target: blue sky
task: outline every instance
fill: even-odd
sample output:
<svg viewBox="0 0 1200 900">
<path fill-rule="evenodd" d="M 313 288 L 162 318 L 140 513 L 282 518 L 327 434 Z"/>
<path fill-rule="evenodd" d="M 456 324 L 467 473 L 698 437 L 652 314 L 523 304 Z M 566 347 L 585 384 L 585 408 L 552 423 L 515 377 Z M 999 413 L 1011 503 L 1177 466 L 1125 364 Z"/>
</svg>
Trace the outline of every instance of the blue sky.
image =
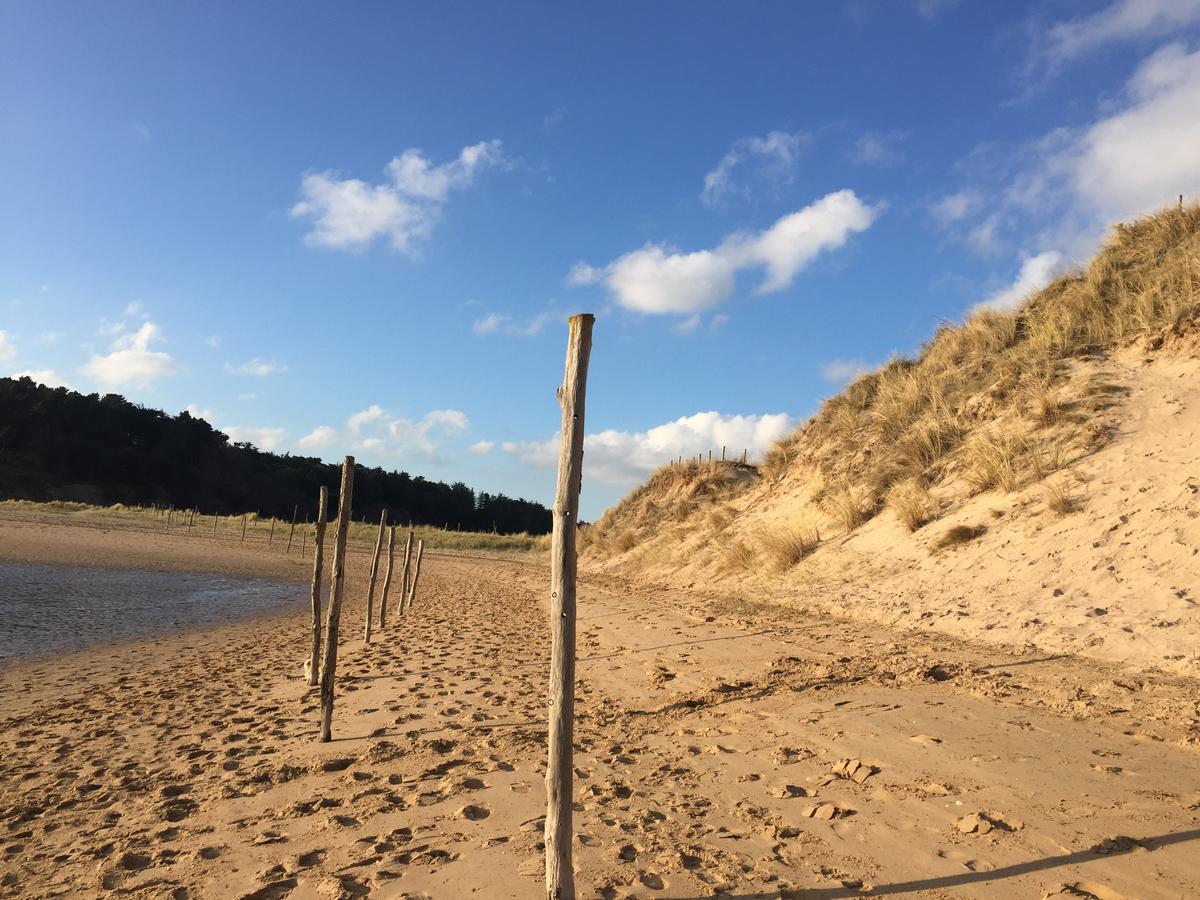
<svg viewBox="0 0 1200 900">
<path fill-rule="evenodd" d="M 566 314 L 597 313 L 588 402 L 583 514 L 593 517 L 666 459 L 722 446 L 758 453 L 858 371 L 917 348 L 941 320 L 960 320 L 979 304 L 1006 305 L 1093 252 L 1107 224 L 1200 191 L 1200 0 L 1009 2 L 882 0 L 836 3 L 385 4 L 7 2 L 0 11 L 0 202 L 0 367 L 89 392 L 111 390 L 173 413 L 188 407 L 234 436 L 271 449 L 362 461 L 543 501 L 551 499 Z"/>
</svg>

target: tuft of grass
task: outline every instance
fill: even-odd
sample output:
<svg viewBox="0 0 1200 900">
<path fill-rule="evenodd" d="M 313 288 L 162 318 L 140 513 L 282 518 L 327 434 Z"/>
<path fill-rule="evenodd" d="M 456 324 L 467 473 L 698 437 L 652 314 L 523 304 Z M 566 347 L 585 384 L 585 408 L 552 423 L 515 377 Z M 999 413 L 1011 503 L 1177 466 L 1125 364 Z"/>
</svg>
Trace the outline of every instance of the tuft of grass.
<svg viewBox="0 0 1200 900">
<path fill-rule="evenodd" d="M 1064 516 L 1073 512 L 1078 508 L 1078 503 L 1071 489 L 1068 479 L 1064 478 L 1048 483 L 1045 487 L 1044 492 L 1046 507 L 1057 515 Z"/>
<path fill-rule="evenodd" d="M 887 497 L 887 506 L 894 511 L 899 520 L 909 532 L 914 532 L 937 517 L 939 511 L 937 503 L 926 487 L 917 480 L 911 480 L 898 485 L 890 491 Z"/>
<path fill-rule="evenodd" d="M 786 525 L 772 529 L 762 528 L 758 534 L 758 541 L 767 559 L 777 571 L 784 571 L 791 568 L 814 551 L 820 543 L 820 534 L 816 529 Z"/>
<path fill-rule="evenodd" d="M 861 489 L 848 484 L 844 484 L 825 495 L 824 505 L 831 516 L 836 519 L 848 533 L 852 532 L 867 520 L 874 511 L 870 507 L 870 500 Z"/>
<path fill-rule="evenodd" d="M 1022 484 L 1034 460 L 1033 449 L 1028 439 L 1010 428 L 980 433 L 963 448 L 966 479 L 977 493 L 993 488 L 1009 492 L 1017 490 Z"/>
<path fill-rule="evenodd" d="M 940 550 L 968 543 L 983 535 L 987 530 L 986 526 L 978 525 L 974 526 L 964 525 L 957 525 L 948 529 L 933 545 L 933 550 Z"/>
<path fill-rule="evenodd" d="M 727 571 L 736 572 L 750 571 L 756 567 L 757 555 L 751 546 L 741 539 L 732 540 L 724 549 L 723 554 L 724 567 Z"/>
</svg>

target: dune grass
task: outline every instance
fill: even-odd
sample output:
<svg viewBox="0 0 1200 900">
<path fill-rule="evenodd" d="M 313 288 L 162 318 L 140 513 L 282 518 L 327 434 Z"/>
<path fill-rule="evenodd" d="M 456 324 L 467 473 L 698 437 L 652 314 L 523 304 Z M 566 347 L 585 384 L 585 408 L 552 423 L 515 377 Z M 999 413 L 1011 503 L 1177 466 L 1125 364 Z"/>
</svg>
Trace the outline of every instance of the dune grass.
<svg viewBox="0 0 1200 900">
<path fill-rule="evenodd" d="M 1104 413 L 1121 400 L 1119 386 L 1075 380 L 1076 360 L 1099 359 L 1113 349 L 1141 339 L 1150 351 L 1200 324 L 1200 204 L 1168 209 L 1116 227 L 1087 268 L 1062 276 L 1011 311 L 977 310 L 958 325 L 942 324 L 914 358 L 898 358 L 850 383 L 797 430 L 773 445 L 759 466 L 702 465 L 694 462 L 664 466 L 599 520 L 591 544 L 614 556 L 662 533 L 667 524 L 685 522 L 720 535 L 721 558 L 736 568 L 754 565 L 750 552 L 766 560 L 792 555 L 777 544 L 738 538 L 730 501 L 756 486 L 770 493 L 792 478 L 811 487 L 812 509 L 850 533 L 886 507 L 912 532 L 941 514 L 929 490 L 942 485 L 950 493 L 1023 490 L 1104 444 L 1113 433 Z"/>
</svg>

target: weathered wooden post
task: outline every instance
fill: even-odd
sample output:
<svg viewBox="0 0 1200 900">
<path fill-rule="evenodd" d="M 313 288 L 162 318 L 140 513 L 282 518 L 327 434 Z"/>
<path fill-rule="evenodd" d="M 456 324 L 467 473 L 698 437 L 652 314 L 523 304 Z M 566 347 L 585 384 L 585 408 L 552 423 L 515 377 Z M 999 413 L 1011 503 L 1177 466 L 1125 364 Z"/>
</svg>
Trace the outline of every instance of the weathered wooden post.
<svg viewBox="0 0 1200 900">
<path fill-rule="evenodd" d="M 385 507 L 381 513 L 378 532 L 370 569 L 366 604 L 364 630 L 364 642 L 369 643 L 371 638 L 373 614 L 373 598 L 377 579 L 379 558 L 381 553 L 386 526 L 387 511 Z"/>
<path fill-rule="evenodd" d="M 246 531 L 247 521 L 247 516 L 245 513 L 242 518 L 241 537 L 239 541 L 244 543 Z"/>
<path fill-rule="evenodd" d="M 268 547 L 272 546 L 273 540 L 273 535 L 275 527 L 275 519 L 273 516 L 270 521 L 270 529 Z"/>
<path fill-rule="evenodd" d="M 292 544 L 298 511 L 298 505 L 294 505 L 294 510 L 291 522 L 287 547 L 285 553 L 290 555 L 290 548 Z"/>
<path fill-rule="evenodd" d="M 423 539 L 418 541 L 411 583 L 409 588 L 407 600 L 407 606 L 410 610 L 414 604 L 420 572 L 422 556 L 423 556 Z"/>
<path fill-rule="evenodd" d="M 414 533 L 410 525 L 407 537 L 406 542 L 401 573 L 401 580 L 399 610 L 399 614 L 402 616 L 406 608 L 410 579 L 410 570 L 412 555 Z"/>
<path fill-rule="evenodd" d="M 322 577 L 323 557 L 323 543 L 327 518 L 328 488 L 322 484 L 319 491 L 318 515 L 315 528 L 314 544 L 315 550 L 314 566 L 311 587 L 312 637 L 308 676 L 308 685 L 317 686 L 320 670 L 321 614 L 321 591 L 320 582 Z"/>
<path fill-rule="evenodd" d="M 331 727 L 334 699 L 334 686 L 337 656 L 337 649 L 344 576 L 347 534 L 349 530 L 354 472 L 354 457 L 346 456 L 343 465 L 336 535 L 332 568 L 331 587 L 325 627 L 325 649 L 321 677 L 321 709 L 320 742 L 328 742 L 331 738 Z"/>
<path fill-rule="evenodd" d="M 307 527 L 309 523 L 308 522 L 306 513 L 306 519 L 302 528 L 302 560 L 306 558 Z"/>
<path fill-rule="evenodd" d="M 550 613 L 551 641 L 547 786 L 547 813 L 545 821 L 546 887 L 548 900 L 575 900 L 572 854 L 573 720 L 576 637 L 576 535 L 582 474 L 586 381 L 594 316 L 586 313 L 570 317 L 564 380 L 558 392 L 562 415 L 556 495 L 553 510 Z"/>
<path fill-rule="evenodd" d="M 379 627 L 382 631 L 386 627 L 387 604 L 392 578 L 395 541 L 395 526 L 391 525 L 388 530 L 387 563 L 384 580 L 381 592 L 379 616 Z"/>
<path fill-rule="evenodd" d="M 219 515 L 214 513 L 213 532 L 212 532 L 214 539 L 217 535 L 217 532 L 219 519 Z"/>
</svg>

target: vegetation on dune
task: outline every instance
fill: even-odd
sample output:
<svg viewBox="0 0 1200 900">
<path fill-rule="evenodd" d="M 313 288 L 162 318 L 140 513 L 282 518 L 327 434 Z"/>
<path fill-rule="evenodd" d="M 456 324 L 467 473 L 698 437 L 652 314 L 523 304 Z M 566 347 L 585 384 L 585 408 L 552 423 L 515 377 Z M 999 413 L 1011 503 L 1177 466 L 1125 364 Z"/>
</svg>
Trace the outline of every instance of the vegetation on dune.
<svg viewBox="0 0 1200 900">
<path fill-rule="evenodd" d="M 183 412 L 175 416 L 136 405 L 117 395 L 83 395 L 71 390 L 40 385 L 27 378 L 0 378 L 0 498 L 81 501 L 107 506 L 113 503 L 199 508 L 204 513 L 238 514 L 250 510 L 289 521 L 296 507 L 314 515 L 319 485 L 326 484 L 336 493 L 340 467 L 312 458 L 264 452 L 247 443 L 234 443 L 204 420 Z M 452 530 L 542 534 L 551 530 L 551 513 L 541 504 L 473 490 L 465 484 L 436 482 L 402 472 L 358 465 L 354 489 L 354 514 L 375 521 L 386 506 L 393 521 L 439 526 Z"/>
<path fill-rule="evenodd" d="M 0 515 L 13 514 L 24 517 L 59 516 L 106 523 L 115 522 L 133 525 L 142 523 L 165 529 L 167 524 L 161 510 L 143 506 L 131 506 L 120 503 L 104 506 L 72 501 L 1 500 Z M 429 549 L 462 552 L 480 551 L 495 552 L 543 551 L 549 549 L 549 534 L 470 532 L 415 525 L 414 540 L 423 540 Z M 269 518 L 250 512 L 218 516 L 217 533 L 224 538 L 240 538 L 243 515 L 246 520 L 246 540 L 258 543 L 269 540 L 272 533 L 274 546 L 286 546 L 291 518 Z M 348 537 L 349 544 L 373 549 L 378 533 L 378 519 L 374 521 L 351 521 Z M 193 531 L 198 537 L 210 534 L 213 527 L 213 514 L 199 514 L 193 523 Z M 313 538 L 314 524 L 301 523 L 296 526 L 293 542 L 295 549 Z M 172 530 L 188 530 L 188 515 L 181 511 L 173 521 Z M 403 546 L 403 531 L 398 527 L 398 542 Z"/>
<path fill-rule="evenodd" d="M 665 526 L 705 510 L 706 520 L 695 527 L 726 533 L 735 514 L 728 501 L 758 485 L 760 491 L 808 490 L 806 508 L 848 533 L 886 508 L 911 532 L 940 516 L 944 506 L 931 492 L 1017 491 L 1056 472 L 1105 443 L 1111 430 L 1103 412 L 1116 402 L 1122 389 L 1087 373 L 1080 360 L 1102 361 L 1106 352 L 1141 338 L 1151 350 L 1192 329 L 1200 330 L 1200 205 L 1168 209 L 1117 228 L 1087 268 L 1061 277 L 1011 311 L 978 310 L 959 325 L 941 325 L 915 358 L 898 358 L 851 383 L 799 429 L 773 446 L 759 467 L 738 467 L 739 478 L 729 479 L 727 467 L 693 463 L 663 467 L 598 521 L 589 540 L 607 556 L 651 539 Z M 779 538 L 766 541 L 727 534 L 721 546 L 728 568 L 743 568 L 809 554 L 784 552 Z M 1056 512 L 1070 511 L 1070 495 L 1051 485 L 1047 505 Z"/>
</svg>

